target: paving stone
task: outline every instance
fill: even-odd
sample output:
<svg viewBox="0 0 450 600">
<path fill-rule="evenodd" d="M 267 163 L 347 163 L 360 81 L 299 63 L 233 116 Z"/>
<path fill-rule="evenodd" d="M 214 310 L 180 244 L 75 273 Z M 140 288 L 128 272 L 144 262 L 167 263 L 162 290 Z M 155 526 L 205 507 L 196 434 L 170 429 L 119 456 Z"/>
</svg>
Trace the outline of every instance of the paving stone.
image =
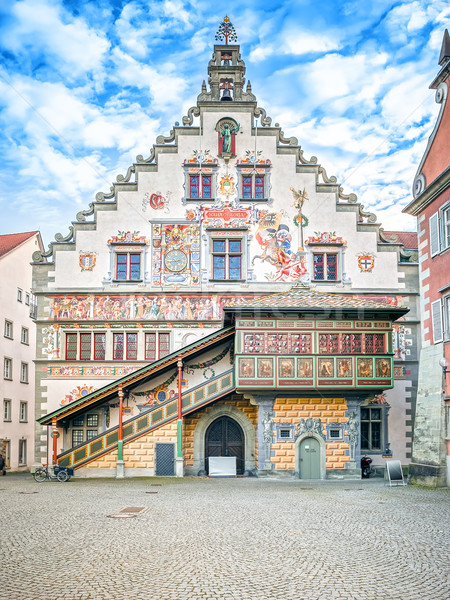
<svg viewBox="0 0 450 600">
<path fill-rule="evenodd" d="M 0 537 L 0 600 L 191 600 L 388 600 L 448 600 L 448 567 L 449 489 L 434 490 L 409 487 L 388 488 L 381 480 L 350 482 L 309 482 L 269 479 L 178 479 L 72 480 L 68 483 L 50 482 L 35 484 L 30 475 L 9 475 L 2 483 L 2 522 Z M 148 508 L 134 519 L 108 519 L 107 515 L 116 514 L 124 507 Z M 156 495 L 145 494 L 157 483 L 159 487 Z M 40 494 L 17 494 L 36 490 L 37 485 Z"/>
</svg>

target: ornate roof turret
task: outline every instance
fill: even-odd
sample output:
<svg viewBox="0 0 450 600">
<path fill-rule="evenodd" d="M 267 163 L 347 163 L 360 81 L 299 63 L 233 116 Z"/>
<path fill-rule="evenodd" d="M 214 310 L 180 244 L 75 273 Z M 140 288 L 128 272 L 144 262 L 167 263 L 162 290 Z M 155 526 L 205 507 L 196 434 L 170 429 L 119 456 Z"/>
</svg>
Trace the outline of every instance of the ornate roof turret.
<svg viewBox="0 0 450 600">
<path fill-rule="evenodd" d="M 213 56 L 208 65 L 208 83 L 210 87 L 209 92 L 204 84 L 201 93 L 198 97 L 198 102 L 222 102 L 226 101 L 249 102 L 256 102 L 256 97 L 252 94 L 250 82 L 248 82 L 246 90 L 244 90 L 245 80 L 245 64 L 240 55 L 240 49 L 239 45 L 232 45 L 228 42 L 237 42 L 237 35 L 233 26 L 228 17 L 225 17 L 216 34 L 216 41 L 220 41 L 225 43 L 215 45 Z"/>
</svg>

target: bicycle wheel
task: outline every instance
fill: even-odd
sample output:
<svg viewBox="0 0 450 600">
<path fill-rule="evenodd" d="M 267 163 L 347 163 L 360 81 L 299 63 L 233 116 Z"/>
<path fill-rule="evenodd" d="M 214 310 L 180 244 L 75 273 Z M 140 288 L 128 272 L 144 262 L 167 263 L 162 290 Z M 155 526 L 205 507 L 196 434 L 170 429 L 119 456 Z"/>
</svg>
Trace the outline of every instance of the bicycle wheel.
<svg viewBox="0 0 450 600">
<path fill-rule="evenodd" d="M 60 470 L 57 475 L 57 477 L 58 481 L 63 482 L 64 482 L 68 481 L 69 477 L 68 473 L 64 470 Z"/>
<path fill-rule="evenodd" d="M 33 475 L 35 481 L 38 482 L 42 482 L 46 480 L 47 478 L 47 474 L 46 470 L 42 468 L 37 468 Z"/>
</svg>

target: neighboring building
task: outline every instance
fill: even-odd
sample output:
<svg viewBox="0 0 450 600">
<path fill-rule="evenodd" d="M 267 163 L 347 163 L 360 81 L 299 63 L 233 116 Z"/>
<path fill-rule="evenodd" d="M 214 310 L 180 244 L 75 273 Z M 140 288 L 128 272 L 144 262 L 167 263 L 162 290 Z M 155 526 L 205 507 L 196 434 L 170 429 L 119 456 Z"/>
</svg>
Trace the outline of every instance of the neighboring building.
<svg viewBox="0 0 450 600">
<path fill-rule="evenodd" d="M 173 449 L 177 445 L 177 474 L 205 472 L 207 456 L 237 455 L 239 472 L 256 470 L 305 475 L 301 465 L 308 451 L 319 460 L 309 473 L 316 477 L 358 477 L 360 454 L 369 453 L 380 468 L 390 456 L 407 465 L 410 458 L 417 371 L 418 287 L 417 238 L 408 239 L 409 250 L 395 232 L 384 233 L 375 215 L 366 212 L 353 193 L 348 195 L 314 158 L 306 159 L 296 138 L 287 138 L 256 103 L 242 58 L 228 19 L 219 30 L 225 43 L 216 46 L 197 103 L 167 137 L 159 136 L 148 158 L 140 157 L 106 194 L 99 193 L 89 209 L 79 213 L 68 238 L 58 235 L 48 251 L 35 256 L 33 286 L 38 300 L 37 391 L 36 415 L 40 425 L 52 426 L 59 463 L 75 466 L 80 474 L 121 472 L 151 474 L 174 470 Z M 38 425 L 38 461 L 46 459 L 45 429 Z"/>
<path fill-rule="evenodd" d="M 413 188 L 413 200 L 404 210 L 418 218 L 420 261 L 421 311 L 423 319 L 416 421 L 413 449 L 413 462 L 410 470 L 412 481 L 433 485 L 450 485 L 450 276 L 450 108 L 449 93 L 450 71 L 450 37 L 446 29 L 439 59 L 440 71 L 429 87 L 436 90 L 436 100 L 441 106 L 437 120 L 415 178 Z"/>
<path fill-rule="evenodd" d="M 34 456 L 35 404 L 35 372 L 34 365 L 36 338 L 35 333 L 35 324 L 33 320 L 34 300 L 31 292 L 32 274 L 31 260 L 34 252 L 43 250 L 41 238 L 38 231 L 4 235 L 0 235 L 0 319 L 2 331 L 0 338 L 0 352 L 3 368 L 0 389 L 1 412 L 0 423 L 0 450 L 6 458 L 7 468 L 14 471 L 30 469 Z"/>
</svg>

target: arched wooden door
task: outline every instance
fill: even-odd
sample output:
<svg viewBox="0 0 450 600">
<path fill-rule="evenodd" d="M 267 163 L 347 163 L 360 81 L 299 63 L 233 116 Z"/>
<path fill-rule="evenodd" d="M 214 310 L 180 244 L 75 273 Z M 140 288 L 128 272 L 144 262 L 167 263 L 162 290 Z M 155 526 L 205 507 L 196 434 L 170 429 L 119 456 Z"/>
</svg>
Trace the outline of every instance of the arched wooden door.
<svg viewBox="0 0 450 600">
<path fill-rule="evenodd" d="M 213 421 L 206 431 L 205 444 L 206 469 L 209 473 L 208 456 L 236 456 L 236 462 L 237 474 L 243 474 L 245 467 L 244 435 L 241 427 L 235 420 L 227 416 L 222 416 Z"/>
</svg>

